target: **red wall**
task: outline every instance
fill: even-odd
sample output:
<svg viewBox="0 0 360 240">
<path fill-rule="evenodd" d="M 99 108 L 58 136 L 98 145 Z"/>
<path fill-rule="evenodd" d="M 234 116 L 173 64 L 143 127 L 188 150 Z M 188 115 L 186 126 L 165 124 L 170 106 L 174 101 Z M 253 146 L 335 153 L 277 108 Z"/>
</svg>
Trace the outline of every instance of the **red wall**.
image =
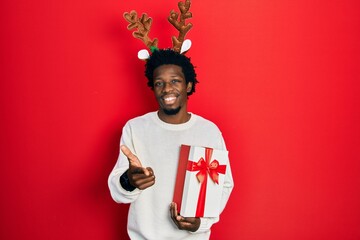
<svg viewBox="0 0 360 240">
<path fill-rule="evenodd" d="M 213 120 L 222 130 L 229 149 L 236 186 L 220 222 L 213 227 L 212 239 L 290 239 L 294 240 L 313 239 L 341 240 L 348 239 L 360 239 L 360 150 L 359 72 L 360 52 L 360 2 L 356 0 L 341 1 L 333 0 L 269 1 L 261 0 L 193 1 L 194 27 L 188 35 L 193 41 L 193 47 L 188 54 L 196 65 L 200 82 L 196 94 L 190 97 L 190 110 Z M 2 1 L 0 20 L 0 60 L 1 78 L 0 111 L 1 116 L 0 207 L 0 239 L 127 239 L 126 230 L 127 206 L 114 203 L 111 199 L 107 187 L 107 177 L 116 160 L 122 126 L 128 119 L 156 108 L 155 101 L 143 75 L 143 64 L 135 55 L 143 46 L 141 42 L 132 38 L 122 17 L 123 12 L 135 9 L 148 12 L 154 19 L 151 37 L 159 37 L 160 47 L 170 47 L 170 34 L 176 34 L 166 19 L 169 9 L 176 9 L 176 1 L 66 0 Z"/>
</svg>

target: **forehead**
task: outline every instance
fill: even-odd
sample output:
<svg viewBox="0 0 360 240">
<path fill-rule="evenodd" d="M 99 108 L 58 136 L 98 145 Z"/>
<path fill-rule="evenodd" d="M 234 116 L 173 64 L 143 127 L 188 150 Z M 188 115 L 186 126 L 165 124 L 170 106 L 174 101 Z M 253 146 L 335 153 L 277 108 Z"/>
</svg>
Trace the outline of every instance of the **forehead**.
<svg viewBox="0 0 360 240">
<path fill-rule="evenodd" d="M 179 76 L 184 78 L 184 75 L 181 67 L 177 65 L 169 64 L 164 64 L 166 65 L 162 65 L 156 68 L 155 69 L 153 73 L 154 78 L 157 77 L 164 75 Z"/>
</svg>

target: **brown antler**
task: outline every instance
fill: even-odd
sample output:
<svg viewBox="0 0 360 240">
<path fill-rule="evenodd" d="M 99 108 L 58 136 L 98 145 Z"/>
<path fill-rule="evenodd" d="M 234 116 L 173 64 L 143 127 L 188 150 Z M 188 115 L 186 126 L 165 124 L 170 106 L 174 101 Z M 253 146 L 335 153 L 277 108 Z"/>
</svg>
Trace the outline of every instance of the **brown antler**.
<svg viewBox="0 0 360 240">
<path fill-rule="evenodd" d="M 146 13 L 143 13 L 140 19 L 138 18 L 137 13 L 137 12 L 133 10 L 129 13 L 125 12 L 123 16 L 130 24 L 126 27 L 130 30 L 137 28 L 137 31 L 135 31 L 131 34 L 136 38 L 142 40 L 149 49 L 152 47 L 157 47 L 158 41 L 158 39 L 154 38 L 154 40 L 151 40 L 148 36 L 152 22 L 152 18 L 148 17 Z"/>
<path fill-rule="evenodd" d="M 170 17 L 169 15 L 168 20 L 179 32 L 177 39 L 174 35 L 172 38 L 173 48 L 174 51 L 180 52 L 181 46 L 185 39 L 185 36 L 190 29 L 192 28 L 192 24 L 191 23 L 185 24 L 185 20 L 192 17 L 192 13 L 190 11 L 189 13 L 190 5 L 191 5 L 190 0 L 185 0 L 185 2 L 179 2 L 178 5 L 180 12 L 181 12 L 179 21 L 177 21 L 178 19 L 179 14 L 173 10 L 170 13 Z"/>
</svg>

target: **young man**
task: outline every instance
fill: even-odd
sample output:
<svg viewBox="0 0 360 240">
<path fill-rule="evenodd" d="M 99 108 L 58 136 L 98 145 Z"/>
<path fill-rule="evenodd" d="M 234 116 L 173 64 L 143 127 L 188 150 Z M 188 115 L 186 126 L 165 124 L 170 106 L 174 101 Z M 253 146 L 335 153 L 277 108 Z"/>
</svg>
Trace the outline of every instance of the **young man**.
<svg viewBox="0 0 360 240">
<path fill-rule="evenodd" d="M 173 239 L 209 239 L 211 226 L 219 220 L 219 218 L 186 218 L 179 215 L 176 204 L 172 202 L 177 172 L 178 161 L 181 144 L 210 147 L 216 149 L 226 149 L 222 134 L 215 124 L 199 116 L 187 111 L 188 96 L 194 92 L 197 81 L 195 72 L 189 58 L 170 49 L 154 51 L 147 61 L 145 74 L 158 102 L 159 108 L 157 112 L 151 112 L 128 121 L 124 127 L 120 143 L 121 149 L 118 160 L 109 177 L 108 183 L 112 197 L 117 203 L 131 203 L 128 218 L 128 233 L 131 239 L 139 240 L 144 239 L 164 240 Z M 233 187 L 233 182 L 230 165 L 227 165 L 224 186 L 222 196 L 221 211 L 224 209 Z"/>
</svg>

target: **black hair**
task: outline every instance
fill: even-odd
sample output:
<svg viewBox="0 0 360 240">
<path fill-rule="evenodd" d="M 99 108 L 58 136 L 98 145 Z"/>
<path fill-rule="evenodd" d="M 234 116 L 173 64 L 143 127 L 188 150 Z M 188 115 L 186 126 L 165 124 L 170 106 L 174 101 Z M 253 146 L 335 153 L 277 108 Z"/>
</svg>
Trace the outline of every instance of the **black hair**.
<svg viewBox="0 0 360 240">
<path fill-rule="evenodd" d="M 147 85 L 153 89 L 154 85 L 153 78 L 153 73 L 156 68 L 162 65 L 171 64 L 175 65 L 180 66 L 185 77 L 186 83 L 187 85 L 190 81 L 192 84 L 192 88 L 190 92 L 188 92 L 188 96 L 195 92 L 195 86 L 198 82 L 196 78 L 196 73 L 194 67 L 189 58 L 184 55 L 174 51 L 170 49 L 163 49 L 159 50 L 155 50 L 150 57 L 146 62 L 145 67 L 145 76 L 147 77 L 148 81 Z"/>
</svg>

